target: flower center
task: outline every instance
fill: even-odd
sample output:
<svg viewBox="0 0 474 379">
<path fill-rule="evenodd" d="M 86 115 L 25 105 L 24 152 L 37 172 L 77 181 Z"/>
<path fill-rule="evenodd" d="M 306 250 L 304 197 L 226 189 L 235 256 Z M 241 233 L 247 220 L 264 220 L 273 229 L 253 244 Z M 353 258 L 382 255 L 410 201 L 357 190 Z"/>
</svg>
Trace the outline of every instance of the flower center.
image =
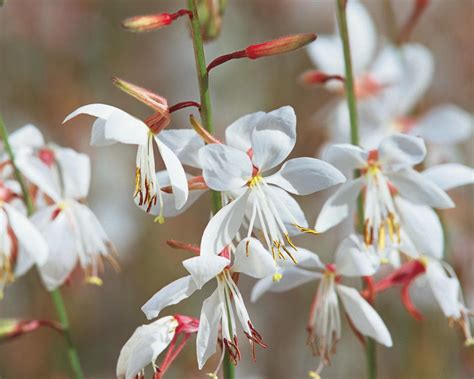
<svg viewBox="0 0 474 379">
<path fill-rule="evenodd" d="M 263 178 L 262 176 L 257 174 L 257 175 L 254 176 L 248 181 L 247 186 L 251 188 L 254 188 L 259 184 L 263 183 Z"/>
</svg>

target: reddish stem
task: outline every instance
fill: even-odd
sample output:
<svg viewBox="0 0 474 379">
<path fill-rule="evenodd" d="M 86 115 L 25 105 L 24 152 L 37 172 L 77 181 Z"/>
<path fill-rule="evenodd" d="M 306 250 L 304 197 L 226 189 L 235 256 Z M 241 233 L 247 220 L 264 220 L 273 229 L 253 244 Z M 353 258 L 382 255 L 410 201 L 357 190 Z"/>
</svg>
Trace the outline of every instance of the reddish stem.
<svg viewBox="0 0 474 379">
<path fill-rule="evenodd" d="M 246 50 L 242 50 L 223 55 L 216 58 L 207 66 L 207 71 L 208 73 L 214 68 L 230 60 L 244 58 L 248 57 L 247 56 Z"/>
<path fill-rule="evenodd" d="M 415 5 L 411 15 L 403 27 L 397 39 L 397 44 L 402 44 L 408 40 L 413 30 L 430 1 L 431 0 L 415 0 Z"/>
<path fill-rule="evenodd" d="M 183 109 L 187 107 L 194 107 L 198 108 L 199 111 L 201 107 L 201 105 L 200 104 L 194 101 L 186 101 L 184 102 L 180 102 L 174 105 L 169 107 L 169 112 L 170 114 L 176 111 Z"/>
</svg>

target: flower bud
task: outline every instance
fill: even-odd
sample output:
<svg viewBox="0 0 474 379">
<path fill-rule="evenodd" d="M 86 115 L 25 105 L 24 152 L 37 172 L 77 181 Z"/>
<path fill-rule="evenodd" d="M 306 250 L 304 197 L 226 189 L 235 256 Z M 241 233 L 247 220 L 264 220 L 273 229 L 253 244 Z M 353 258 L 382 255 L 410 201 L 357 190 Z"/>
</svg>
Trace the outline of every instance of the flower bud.
<svg viewBox="0 0 474 379">
<path fill-rule="evenodd" d="M 62 334 L 62 327 L 58 324 L 52 321 L 40 320 L 30 320 L 8 319 L 0 319 L 0 342 L 12 339 L 34 331 L 42 327 L 48 327 Z"/>
<path fill-rule="evenodd" d="M 263 57 L 286 53 L 300 48 L 312 42 L 317 38 L 316 34 L 312 33 L 306 33 L 302 34 L 298 34 L 282 37 L 274 40 L 259 44 L 253 45 L 248 46 L 245 50 L 246 56 L 250 59 L 255 59 Z"/>
<path fill-rule="evenodd" d="M 180 17 L 184 15 L 189 15 L 192 13 L 190 11 L 183 9 L 171 14 L 167 13 L 154 14 L 131 17 L 126 19 L 122 22 L 122 26 L 126 29 L 133 32 L 143 32 L 155 30 L 162 28 L 171 24 L 175 20 Z"/>
</svg>

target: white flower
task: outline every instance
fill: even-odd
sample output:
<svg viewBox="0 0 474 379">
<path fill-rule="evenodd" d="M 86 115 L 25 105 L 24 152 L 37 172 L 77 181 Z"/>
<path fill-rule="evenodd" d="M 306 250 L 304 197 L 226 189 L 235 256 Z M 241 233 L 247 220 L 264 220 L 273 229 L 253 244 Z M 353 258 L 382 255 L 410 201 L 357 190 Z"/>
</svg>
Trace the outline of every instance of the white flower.
<svg viewBox="0 0 474 379">
<path fill-rule="evenodd" d="M 371 248 L 367 248 L 361 240 L 354 235 L 349 235 L 338 247 L 335 258 L 335 264 L 323 265 L 316 254 L 304 249 L 298 248 L 303 257 L 299 264 L 282 268 L 280 272 L 282 276 L 279 281 L 274 281 L 272 277 L 261 279 L 255 286 L 252 292 L 252 301 L 255 301 L 266 292 L 283 292 L 312 281 L 321 280 L 312 304 L 307 328 L 309 333 L 308 343 L 312 346 L 314 354 L 321 357 L 321 363 L 317 371 L 318 375 L 323 367 L 329 363 L 337 342 L 341 336 L 341 319 L 339 307 L 339 301 L 341 301 L 345 312 L 355 328 L 362 334 L 373 338 L 378 342 L 386 346 L 392 346 L 391 336 L 381 318 L 372 307 L 359 293 L 356 289 L 340 284 L 341 276 L 350 277 L 370 276 L 374 274 L 378 266 L 375 259 L 375 253 Z M 321 271 L 313 271 L 309 269 L 316 269 Z"/>
<path fill-rule="evenodd" d="M 99 274 L 103 267 L 103 258 L 108 259 L 112 264 L 117 265 L 112 257 L 113 247 L 97 218 L 87 206 L 81 203 L 87 196 L 90 184 L 90 161 L 88 156 L 78 153 L 71 149 L 52 147 L 49 151 L 52 161 L 48 163 L 34 156 L 21 156 L 17 159 L 17 163 L 25 177 L 36 186 L 52 200 L 34 214 L 32 220 L 45 239 L 49 247 L 49 254 L 47 259 L 39 268 L 41 277 L 46 287 L 50 290 L 57 288 L 68 278 L 78 262 L 85 271 L 87 281 L 101 285 Z"/>
<path fill-rule="evenodd" d="M 251 238 L 242 240 L 236 250 L 233 264 L 228 257 L 228 249 L 224 249 L 224 256 L 210 254 L 202 255 L 185 260 L 183 264 L 191 275 L 179 279 L 166 286 L 156 293 L 142 308 L 146 316 L 150 319 L 158 316 L 162 309 L 170 305 L 176 304 L 187 298 L 211 280 L 216 279 L 217 287 L 210 297 L 205 300 L 202 307 L 199 328 L 197 338 L 197 355 L 199 370 L 203 367 L 209 357 L 215 354 L 219 330 L 221 326 L 223 348 L 227 350 L 234 361 L 240 360 L 240 352 L 237 341 L 237 329 L 238 323 L 251 344 L 255 343 L 265 347 L 261 337 L 254 328 L 249 316 L 242 297 L 233 278 L 233 273 L 243 273 L 252 277 L 261 278 L 271 275 L 275 272 L 275 264 L 272 258 L 258 240 Z M 251 248 L 253 254 L 248 254 Z"/>
<path fill-rule="evenodd" d="M 205 181 L 211 189 L 234 194 L 235 200 L 226 205 L 211 219 L 204 232 L 201 244 L 202 254 L 217 254 L 237 236 L 248 210 L 248 237 L 252 233 L 254 226 L 262 230 L 268 249 L 273 252 L 275 257 L 292 256 L 290 249 L 295 249 L 289 237 L 289 227 L 301 231 L 315 232 L 308 229 L 304 216 L 288 192 L 299 195 L 306 195 L 329 188 L 345 181 L 344 176 L 328 163 L 312 158 L 298 158 L 287 160 L 276 174 L 264 176 L 267 172 L 282 163 L 294 147 L 296 136 L 296 118 L 292 108 L 287 106 L 268 113 L 260 112 L 243 117 L 230 126 L 226 132 L 226 139 L 239 148 L 222 144 L 207 145 L 200 150 L 199 155 Z"/>
<path fill-rule="evenodd" d="M 399 134 L 390 136 L 384 139 L 377 150 L 368 151 L 352 145 L 342 144 L 330 146 L 325 157 L 337 167 L 347 170 L 360 170 L 361 176 L 346 183 L 342 186 L 328 199 L 320 213 L 316 223 L 316 229 L 322 232 L 338 224 L 350 215 L 352 209 L 360 192 L 364 190 L 363 202 L 364 208 L 364 237 L 366 244 L 374 244 L 381 251 L 385 249 L 386 235 L 393 242 L 400 242 L 400 221 L 393 200 L 394 193 L 415 203 L 438 208 L 449 208 L 455 206 L 450 197 L 433 182 L 411 168 L 422 161 L 426 154 L 426 148 L 422 139 L 406 135 Z"/>
<path fill-rule="evenodd" d="M 64 123 L 80 114 L 87 114 L 97 117 L 92 129 L 91 144 L 100 146 L 109 145 L 117 142 L 138 145 L 136 164 L 134 198 L 137 198 L 140 205 L 146 204 L 147 212 L 158 202 L 162 204 L 160 185 L 156 177 L 154 153 L 154 141 L 160 153 L 168 172 L 175 197 L 175 204 L 178 209 L 184 205 L 188 196 L 188 187 L 185 172 L 179 160 L 174 152 L 154 134 L 149 126 L 140 120 L 117 108 L 103 104 L 91 104 L 79 108 L 64 119 Z M 163 222 L 163 217 L 159 214 L 159 221 Z"/>
</svg>

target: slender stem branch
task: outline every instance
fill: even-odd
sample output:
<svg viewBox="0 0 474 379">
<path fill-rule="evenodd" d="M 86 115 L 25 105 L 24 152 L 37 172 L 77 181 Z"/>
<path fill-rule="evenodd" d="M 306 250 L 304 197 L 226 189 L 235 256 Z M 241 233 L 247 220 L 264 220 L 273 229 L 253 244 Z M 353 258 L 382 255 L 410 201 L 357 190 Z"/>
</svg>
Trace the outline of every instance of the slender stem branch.
<svg viewBox="0 0 474 379">
<path fill-rule="evenodd" d="M 357 101 L 355 93 L 353 72 L 352 68 L 350 44 L 346 14 L 346 6 L 347 0 L 336 0 L 337 4 L 337 17 L 339 26 L 340 36 L 343 47 L 346 80 L 345 83 L 345 90 L 349 113 L 351 142 L 354 145 L 359 145 L 359 134 L 357 114 Z M 368 338 L 366 345 L 366 356 L 368 372 L 366 376 L 370 379 L 377 379 L 376 352 L 376 347 L 373 339 Z M 364 219 L 364 212 L 363 208 L 362 197 L 359 195 L 358 204 L 358 225 L 359 229 L 363 227 Z"/>
<path fill-rule="evenodd" d="M 63 299 L 58 288 L 50 293 L 63 329 L 63 335 L 68 347 L 68 355 L 71 367 L 75 375 L 76 379 L 82 379 L 84 378 L 78 354 L 72 340 L 70 330 L 69 321 Z M 28 216 L 31 216 L 34 212 L 34 207 L 30 192 L 27 187 L 23 176 L 17 166 L 16 166 L 14 153 L 9 142 L 8 132 L 0 114 L 0 136 L 3 142 L 6 151 L 8 155 L 14 170 L 14 174 L 21 187 L 25 204 L 27 208 Z"/>
</svg>

